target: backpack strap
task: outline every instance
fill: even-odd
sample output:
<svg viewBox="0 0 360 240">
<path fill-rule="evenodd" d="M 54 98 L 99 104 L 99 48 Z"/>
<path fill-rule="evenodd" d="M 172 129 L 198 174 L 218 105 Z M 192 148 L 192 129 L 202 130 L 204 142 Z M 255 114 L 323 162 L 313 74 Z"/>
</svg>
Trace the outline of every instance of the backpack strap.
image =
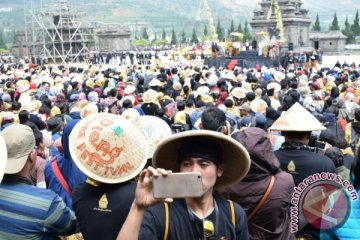
<svg viewBox="0 0 360 240">
<path fill-rule="evenodd" d="M 228 201 L 230 205 L 231 217 L 231 221 L 235 229 L 236 225 L 236 221 L 235 214 L 234 205 L 233 201 L 229 200 Z"/>
<path fill-rule="evenodd" d="M 248 222 L 250 222 L 255 215 L 256 213 L 261 207 L 265 202 L 269 196 L 272 190 L 273 186 L 275 182 L 275 177 L 276 176 L 272 175 L 270 181 L 270 182 L 265 193 L 258 204 L 257 205 L 252 211 L 249 215 L 248 218 Z"/>
<path fill-rule="evenodd" d="M 58 166 L 56 159 L 56 157 L 53 157 L 51 160 L 51 164 L 55 175 L 57 179 L 60 183 L 62 186 L 70 196 L 72 195 L 72 191 L 68 184 L 64 178 Z"/>
<path fill-rule="evenodd" d="M 166 202 L 164 202 L 165 212 L 165 227 L 164 236 L 164 240 L 167 240 L 168 236 L 169 226 L 169 212 L 168 203 Z"/>
<path fill-rule="evenodd" d="M 115 101 L 109 105 L 108 106 L 108 113 L 111 113 L 111 109 L 115 106 L 117 105 L 118 100 Z"/>
</svg>

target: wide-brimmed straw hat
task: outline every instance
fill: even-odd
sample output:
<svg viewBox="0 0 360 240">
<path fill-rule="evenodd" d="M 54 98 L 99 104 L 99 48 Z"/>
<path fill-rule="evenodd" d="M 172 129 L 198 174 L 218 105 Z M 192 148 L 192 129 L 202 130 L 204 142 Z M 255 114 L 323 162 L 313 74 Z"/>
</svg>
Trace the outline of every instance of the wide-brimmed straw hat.
<svg viewBox="0 0 360 240">
<path fill-rule="evenodd" d="M 239 87 L 235 87 L 231 92 L 231 96 L 232 96 L 238 99 L 242 99 L 246 97 L 246 92 L 244 88 Z"/>
<path fill-rule="evenodd" d="M 137 176 L 146 164 L 147 156 L 147 148 L 145 139 L 142 133 L 134 124 L 118 115 L 107 113 L 94 114 L 82 119 L 73 129 L 69 137 L 69 141 L 70 151 L 72 158 L 81 171 L 91 178 L 100 182 L 113 184 L 127 181 Z"/>
<path fill-rule="evenodd" d="M 162 86 L 163 84 L 160 80 L 153 78 L 148 84 L 148 86 L 153 87 L 158 86 Z"/>
<path fill-rule="evenodd" d="M 96 104 L 92 103 L 89 103 L 87 104 L 81 109 L 80 114 L 81 118 L 84 118 L 89 116 L 93 114 L 95 114 L 99 112 L 98 106 Z"/>
<path fill-rule="evenodd" d="M 172 87 L 173 87 L 174 90 L 178 91 L 182 89 L 182 86 L 180 82 L 175 82 Z"/>
<path fill-rule="evenodd" d="M 2 138 L 2 134 L 0 134 L 0 184 L 4 175 L 5 170 L 7 161 L 7 149 L 6 144 L 3 137 Z"/>
<path fill-rule="evenodd" d="M 260 113 L 264 113 L 266 112 L 266 108 L 268 107 L 267 103 L 263 100 L 259 98 L 252 100 L 250 104 L 250 107 L 253 112 L 258 113 L 258 112 Z"/>
<path fill-rule="evenodd" d="M 136 88 L 134 85 L 130 84 L 126 86 L 124 90 L 124 94 L 131 94 L 135 92 Z"/>
<path fill-rule="evenodd" d="M 119 102 L 119 105 L 122 107 L 125 100 L 130 100 L 133 106 L 133 103 L 134 105 L 136 99 L 135 98 L 133 95 L 126 95 L 128 96 L 124 96 Z"/>
<path fill-rule="evenodd" d="M 274 73 L 274 77 L 275 81 L 280 82 L 284 79 L 285 79 L 285 74 L 283 72 L 277 71 L 275 72 Z"/>
<path fill-rule="evenodd" d="M 30 89 L 30 85 L 29 81 L 25 80 L 19 80 L 16 84 L 16 86 L 17 90 L 20 94 L 25 92 L 29 90 Z"/>
<path fill-rule="evenodd" d="M 152 158 L 154 152 L 157 147 L 162 141 L 171 136 L 172 133 L 171 129 L 167 123 L 163 120 L 157 117 L 153 116 L 141 116 L 135 123 L 135 124 L 143 133 L 145 137 L 147 144 L 148 148 L 147 156 L 148 158 Z"/>
<path fill-rule="evenodd" d="M 223 187 L 234 183 L 240 181 L 247 175 L 250 167 L 250 158 L 247 150 L 238 142 L 230 137 L 218 132 L 206 130 L 194 130 L 190 131 L 187 131 L 175 134 L 163 141 L 157 148 L 154 153 L 152 162 L 154 167 L 163 168 L 175 172 L 179 172 L 178 156 L 178 152 L 184 140 L 194 140 L 195 145 L 197 139 L 202 138 L 213 141 L 220 145 L 222 149 L 222 161 L 224 165 L 224 171 L 221 177 L 218 178 L 215 185 L 216 188 Z"/>
<path fill-rule="evenodd" d="M 325 130 L 326 128 L 308 111 L 302 106 L 298 103 L 295 103 L 292 107 L 285 112 L 281 117 L 277 119 L 269 129 L 269 130 L 286 131 L 296 131 L 303 132 L 308 131 Z"/>
<path fill-rule="evenodd" d="M 205 86 L 201 86 L 197 88 L 196 93 L 198 96 L 204 95 L 208 95 L 210 92 L 210 91 L 209 87 Z"/>
<path fill-rule="evenodd" d="M 281 89 L 281 85 L 279 83 L 275 82 L 272 82 L 267 85 L 267 90 L 274 89 L 274 92 L 279 92 Z"/>
<path fill-rule="evenodd" d="M 136 109 L 132 108 L 127 108 L 129 109 L 124 110 L 124 112 L 120 115 L 127 120 L 128 120 L 134 123 L 140 118 L 140 114 Z"/>
<path fill-rule="evenodd" d="M 146 91 L 145 91 L 142 97 L 143 102 L 146 103 L 152 103 L 156 101 L 158 96 L 158 92 L 154 91 L 156 90 L 150 89 Z"/>
<path fill-rule="evenodd" d="M 236 76 L 233 74 L 235 73 L 229 72 L 225 74 L 224 78 L 232 81 L 236 81 Z"/>
</svg>

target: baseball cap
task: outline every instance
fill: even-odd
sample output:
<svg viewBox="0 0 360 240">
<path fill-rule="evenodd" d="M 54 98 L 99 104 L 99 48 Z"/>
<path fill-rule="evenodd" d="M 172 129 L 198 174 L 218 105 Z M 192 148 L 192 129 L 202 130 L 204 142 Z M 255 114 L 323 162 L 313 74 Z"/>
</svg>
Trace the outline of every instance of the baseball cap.
<svg viewBox="0 0 360 240">
<path fill-rule="evenodd" d="M 6 144 L 3 137 L 2 138 L 2 134 L 0 134 L 0 183 L 1 183 L 5 170 L 7 158 L 7 151 Z"/>
<path fill-rule="evenodd" d="M 5 173 L 10 174 L 15 174 L 21 171 L 25 165 L 29 155 L 33 150 L 35 146 L 35 136 L 32 129 L 25 125 L 19 124 L 15 124 L 5 128 L 2 132 L 2 134 L 6 144 L 7 150 L 7 162 L 5 170 Z"/>
</svg>

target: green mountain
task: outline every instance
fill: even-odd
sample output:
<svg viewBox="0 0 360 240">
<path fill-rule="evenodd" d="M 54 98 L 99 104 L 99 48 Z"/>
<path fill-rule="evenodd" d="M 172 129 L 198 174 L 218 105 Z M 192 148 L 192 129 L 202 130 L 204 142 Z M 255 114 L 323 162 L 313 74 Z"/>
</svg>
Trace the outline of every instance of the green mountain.
<svg viewBox="0 0 360 240">
<path fill-rule="evenodd" d="M 154 31 L 160 35 L 164 28 L 169 36 L 173 27 L 179 34 L 184 29 L 189 36 L 194 26 L 200 34 L 202 33 L 205 25 L 208 25 L 208 20 L 209 12 L 206 12 L 205 1 L 209 5 L 210 11 L 215 23 L 220 19 L 222 27 L 226 29 L 230 28 L 230 23 L 233 18 L 236 28 L 240 20 L 243 24 L 245 20 L 250 21 L 254 10 L 259 8 L 258 0 L 150 0 L 67 0 L 73 8 L 86 13 L 85 21 L 97 27 L 101 23 L 113 23 L 121 25 L 128 25 L 140 31 L 145 27 Z M 322 0 L 316 1 L 308 0 L 304 0 L 303 7 L 309 10 L 310 17 L 315 21 L 316 14 L 319 14 L 322 29 L 328 29 L 331 22 L 336 11 L 340 26 L 343 27 L 347 15 L 351 24 L 352 23 L 356 12 L 356 8 L 359 4 L 360 0 L 342 0 L 340 4 L 334 4 L 334 0 Z M 41 5 L 46 6 L 52 6 L 55 0 L 0 0 L 0 28 L 6 29 L 9 32 L 14 29 L 24 29 L 24 10 L 35 9 L 39 9 Z"/>
</svg>

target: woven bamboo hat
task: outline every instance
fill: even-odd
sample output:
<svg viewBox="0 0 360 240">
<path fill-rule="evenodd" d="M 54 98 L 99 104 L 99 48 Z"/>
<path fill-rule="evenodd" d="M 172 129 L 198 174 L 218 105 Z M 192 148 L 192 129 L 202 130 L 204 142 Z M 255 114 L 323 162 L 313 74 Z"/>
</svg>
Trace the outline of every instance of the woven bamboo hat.
<svg viewBox="0 0 360 240">
<path fill-rule="evenodd" d="M 130 84 L 126 85 L 126 86 L 124 90 L 124 94 L 131 94 L 135 92 L 136 88 L 134 85 Z"/>
<path fill-rule="evenodd" d="M 267 85 L 267 90 L 274 89 L 274 92 L 279 92 L 281 89 L 281 85 L 279 83 L 275 82 L 272 82 Z"/>
<path fill-rule="evenodd" d="M 153 116 L 140 116 L 140 117 L 135 123 L 135 124 L 143 133 L 145 137 L 147 144 L 148 150 L 147 154 L 147 158 L 152 158 L 154 152 L 158 145 L 164 140 L 171 136 L 172 134 L 171 128 L 169 126 L 165 121 L 157 117 Z"/>
<path fill-rule="evenodd" d="M 84 118 L 90 115 L 95 114 L 99 112 L 99 110 L 96 104 L 92 103 L 88 103 L 81 109 L 80 114 L 81 118 Z"/>
<path fill-rule="evenodd" d="M 233 88 L 230 95 L 238 99 L 242 99 L 246 97 L 246 92 L 244 88 L 239 87 L 235 87 L 234 90 Z"/>
<path fill-rule="evenodd" d="M 264 113 L 266 112 L 266 108 L 268 107 L 267 103 L 263 100 L 258 98 L 258 99 L 251 100 L 253 101 L 250 103 L 250 107 L 253 112 L 258 113 L 256 112 Z"/>
<path fill-rule="evenodd" d="M 247 150 L 238 142 L 230 137 L 218 132 L 206 130 L 194 130 L 190 131 L 187 131 L 175 134 L 161 142 L 160 144 L 154 152 L 152 162 L 154 167 L 163 168 L 175 172 L 179 172 L 178 157 L 179 150 L 186 139 L 194 142 L 196 146 L 196 141 L 201 137 L 219 144 L 222 150 L 222 161 L 224 165 L 224 171 L 222 176 L 217 179 L 215 186 L 217 188 L 227 186 L 239 181 L 245 177 L 249 170 L 251 161 Z"/>
<path fill-rule="evenodd" d="M 145 139 L 142 133 L 134 124 L 118 115 L 107 113 L 97 113 L 82 119 L 73 129 L 69 137 L 70 152 L 73 159 L 77 166 L 88 176 L 100 182 L 113 184 L 127 181 L 137 176 L 146 164 L 147 156 L 147 148 Z"/>
<path fill-rule="evenodd" d="M 292 107 L 285 112 L 281 117 L 277 119 L 269 129 L 269 130 L 286 131 L 297 131 L 301 132 L 321 130 L 327 129 L 308 111 L 298 103 L 295 103 Z"/>
<path fill-rule="evenodd" d="M 129 108 L 124 111 L 121 115 L 121 116 L 127 120 L 128 120 L 134 123 L 135 122 L 140 118 L 140 114 L 136 109 L 132 108 Z"/>
<path fill-rule="evenodd" d="M 150 89 L 146 91 L 145 91 L 143 95 L 143 102 L 146 103 L 152 103 L 156 101 L 158 96 L 158 92 L 154 91 L 156 90 Z"/>
</svg>

